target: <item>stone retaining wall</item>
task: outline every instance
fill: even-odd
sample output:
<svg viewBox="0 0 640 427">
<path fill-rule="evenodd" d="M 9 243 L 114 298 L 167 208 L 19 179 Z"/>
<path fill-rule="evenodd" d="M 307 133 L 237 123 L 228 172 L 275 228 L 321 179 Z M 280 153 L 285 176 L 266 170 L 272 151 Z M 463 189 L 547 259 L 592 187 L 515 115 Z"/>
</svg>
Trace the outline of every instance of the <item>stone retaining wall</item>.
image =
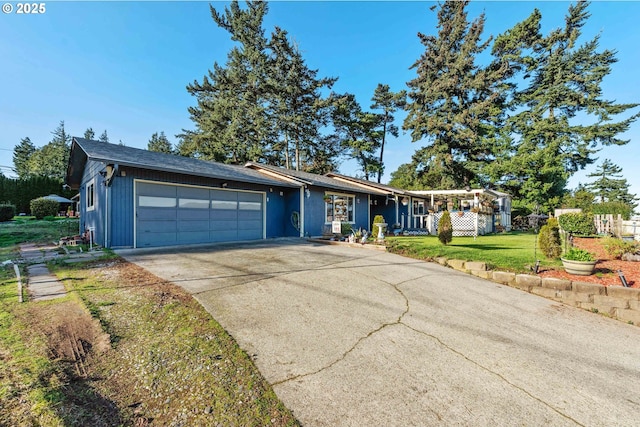
<svg viewBox="0 0 640 427">
<path fill-rule="evenodd" d="M 591 311 L 605 314 L 617 319 L 640 326 L 640 288 L 627 288 L 620 286 L 603 286 L 598 284 L 552 278 L 544 278 L 533 275 L 487 270 L 485 263 L 477 262 L 469 262 L 453 259 L 449 260 L 437 259 L 439 263 L 464 272 L 486 279 L 523 290 L 527 292 L 541 296 Z"/>
</svg>

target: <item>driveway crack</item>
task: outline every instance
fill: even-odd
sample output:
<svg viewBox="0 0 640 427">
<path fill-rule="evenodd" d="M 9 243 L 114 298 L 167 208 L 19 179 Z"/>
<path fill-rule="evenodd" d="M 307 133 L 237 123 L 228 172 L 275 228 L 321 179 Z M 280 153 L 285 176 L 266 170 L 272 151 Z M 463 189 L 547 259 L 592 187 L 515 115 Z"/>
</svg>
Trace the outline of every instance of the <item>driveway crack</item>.
<svg viewBox="0 0 640 427">
<path fill-rule="evenodd" d="M 447 344 L 438 337 L 423 331 L 414 328 L 403 322 L 398 322 L 403 326 L 415 332 L 428 337 L 436 341 L 440 345 L 481 369 L 499 378 L 510 386 L 519 390 L 531 398 L 552 410 L 556 413 L 580 426 L 585 426 L 585 425 L 543 400 L 522 387 L 515 384 L 510 381 L 503 375 L 488 368 Z"/>
<path fill-rule="evenodd" d="M 402 319 L 409 311 L 409 300 L 399 287 L 403 282 L 396 284 L 394 284 L 378 279 L 382 282 L 394 288 L 405 300 L 405 306 L 404 310 L 395 321 L 384 323 L 364 336 L 360 337 L 355 343 L 338 358 L 329 364 L 320 368 L 315 371 L 297 375 L 278 381 L 271 383 L 272 386 L 280 385 L 284 383 L 306 377 L 315 375 L 332 367 L 342 361 L 360 345 L 364 341 L 375 334 L 390 326 L 402 325 Z"/>
</svg>

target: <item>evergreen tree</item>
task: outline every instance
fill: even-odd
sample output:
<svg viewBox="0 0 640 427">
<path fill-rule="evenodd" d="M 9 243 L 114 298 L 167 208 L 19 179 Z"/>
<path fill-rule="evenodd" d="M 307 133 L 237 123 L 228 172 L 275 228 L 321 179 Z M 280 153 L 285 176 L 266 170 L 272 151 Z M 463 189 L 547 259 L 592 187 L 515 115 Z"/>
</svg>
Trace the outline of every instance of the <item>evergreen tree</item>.
<svg viewBox="0 0 640 427">
<path fill-rule="evenodd" d="M 14 170 L 19 178 L 25 178 L 29 176 L 30 171 L 29 167 L 29 163 L 31 156 L 35 153 L 36 149 L 34 145 L 31 141 L 29 137 L 25 137 L 14 148 L 13 158 Z"/>
<path fill-rule="evenodd" d="M 493 159 L 494 149 L 492 144 L 502 120 L 506 71 L 506 66 L 497 61 L 484 68 L 475 64 L 476 57 L 486 49 L 492 39 L 480 42 L 485 20 L 484 14 L 471 22 L 467 21 L 466 7 L 470 1 L 445 1 L 438 6 L 438 36 L 419 33 L 418 37 L 425 48 L 424 52 L 411 68 L 416 70 L 417 77 L 407 83 L 410 89 L 407 106 L 408 114 L 404 122 L 403 128 L 410 131 L 414 142 L 427 138 L 428 144 L 414 154 L 414 162 L 421 174 L 432 172 L 442 176 L 439 187 L 459 187 L 477 181 L 484 165 Z"/>
<path fill-rule="evenodd" d="M 351 158 L 357 161 L 367 181 L 372 174 L 380 173 L 381 166 L 375 154 L 380 147 L 382 138 L 382 133 L 379 129 L 384 116 L 372 113 L 363 112 L 354 95 L 350 94 L 334 95 L 334 105 L 332 115 L 332 120 L 341 144 Z"/>
<path fill-rule="evenodd" d="M 594 161 L 593 156 L 600 146 L 627 144 L 617 136 L 626 131 L 638 115 L 614 122 L 612 117 L 625 112 L 638 104 L 616 104 L 603 98 L 601 86 L 603 80 L 611 71 L 612 64 L 616 62 L 615 52 L 610 50 L 598 51 L 599 35 L 579 46 L 578 41 L 589 16 L 587 12 L 588 2 L 580 2 L 569 7 L 564 27 L 553 30 L 545 37 L 540 32 L 541 14 L 537 9 L 525 20 L 497 38 L 492 53 L 508 63 L 514 81 L 525 85 L 520 89 L 514 86 L 512 107 L 516 113 L 509 119 L 508 128 L 512 135 L 508 148 L 494 164 L 492 174 L 513 197 L 523 199 L 531 206 L 538 204 L 546 209 L 557 206 L 565 191 L 566 183 L 573 173 Z"/>
<path fill-rule="evenodd" d="M 380 146 L 379 164 L 382 166 L 378 173 L 377 182 L 380 183 L 384 165 L 383 158 L 387 133 L 398 138 L 398 128 L 394 123 L 394 118 L 393 114 L 397 109 L 402 108 L 406 105 L 406 91 L 403 90 L 396 93 L 390 91 L 389 85 L 378 84 L 374 92 L 372 99 L 373 103 L 370 108 L 374 110 L 381 110 L 383 131 L 382 129 L 382 138 Z"/>
<path fill-rule="evenodd" d="M 66 131 L 64 125 L 64 121 L 61 121 L 58 127 L 52 132 L 53 138 L 50 142 L 33 153 L 28 163 L 29 171 L 29 175 L 34 175 L 59 179 L 63 180 L 66 174 L 70 150 L 71 137 Z"/>
<path fill-rule="evenodd" d="M 322 99 L 321 92 L 323 88 L 331 89 L 337 78 L 317 78 L 318 70 L 312 70 L 308 68 L 298 48 L 289 41 L 286 31 L 276 27 L 269 42 L 270 56 L 268 75 L 268 83 L 271 96 L 270 102 L 272 109 L 269 114 L 275 119 L 275 128 L 279 139 L 274 146 L 267 161 L 272 164 L 279 165 L 298 170 L 308 170 L 311 164 L 317 169 L 319 159 L 311 156 L 322 143 L 321 128 L 328 124 L 328 103 Z M 329 163 L 333 162 L 331 158 L 326 158 Z"/>
<path fill-rule="evenodd" d="M 95 133 L 91 127 L 90 127 L 86 129 L 84 133 L 84 137 L 85 139 L 94 140 L 95 136 Z"/>
<path fill-rule="evenodd" d="M 174 150 L 171 143 L 168 140 L 163 131 L 159 133 L 154 133 L 148 143 L 147 149 L 150 151 L 166 153 L 173 154 Z"/>
<path fill-rule="evenodd" d="M 235 0 L 220 14 L 210 5 L 211 16 L 219 27 L 229 32 L 231 39 L 238 44 L 229 52 L 225 68 L 216 63 L 212 71 L 210 70 L 201 83 L 195 81 L 187 86 L 188 93 L 196 97 L 197 106 L 188 108 L 190 115 L 196 126 L 195 131 L 185 131 L 184 137 L 188 142 L 188 147 L 183 145 L 181 152 L 207 159 L 239 164 L 249 161 L 259 161 L 265 157 L 264 147 L 271 145 L 275 139 L 275 130 L 267 115 L 268 90 L 266 84 L 266 77 L 268 58 L 266 50 L 267 41 L 262 27 L 263 19 L 268 9 L 266 1 L 247 1 L 247 9 L 242 9 Z"/>
<path fill-rule="evenodd" d="M 102 134 L 100 136 L 98 140 L 98 141 L 107 143 L 109 142 L 109 138 L 107 132 L 107 130 L 104 130 Z"/>
<path fill-rule="evenodd" d="M 599 200 L 600 203 L 611 202 L 621 202 L 630 206 L 632 211 L 637 205 L 638 197 L 634 194 L 629 193 L 629 185 L 626 179 L 622 178 L 622 168 L 612 163 L 609 159 L 605 159 L 597 168 L 595 172 L 587 175 L 590 178 L 596 178 L 593 182 L 586 184 L 586 188 L 592 192 Z"/>
</svg>

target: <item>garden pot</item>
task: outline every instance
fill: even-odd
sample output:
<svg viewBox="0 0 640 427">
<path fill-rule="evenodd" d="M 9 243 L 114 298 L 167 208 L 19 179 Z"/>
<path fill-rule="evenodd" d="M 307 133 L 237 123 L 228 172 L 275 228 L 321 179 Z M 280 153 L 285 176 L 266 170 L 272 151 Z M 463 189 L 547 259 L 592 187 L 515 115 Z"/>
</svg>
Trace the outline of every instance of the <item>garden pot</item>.
<svg viewBox="0 0 640 427">
<path fill-rule="evenodd" d="M 588 276 L 594 273 L 595 267 L 597 261 L 580 261 L 568 260 L 561 258 L 564 268 L 567 273 L 577 275 Z"/>
</svg>

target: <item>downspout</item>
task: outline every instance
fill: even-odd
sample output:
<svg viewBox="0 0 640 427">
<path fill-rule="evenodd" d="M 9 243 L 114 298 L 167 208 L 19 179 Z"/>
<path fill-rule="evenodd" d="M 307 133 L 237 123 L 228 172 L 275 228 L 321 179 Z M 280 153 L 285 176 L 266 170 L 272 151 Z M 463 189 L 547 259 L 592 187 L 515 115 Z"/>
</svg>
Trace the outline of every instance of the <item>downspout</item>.
<svg viewBox="0 0 640 427">
<path fill-rule="evenodd" d="M 305 203 L 305 187 L 301 185 L 300 190 L 300 212 L 299 219 L 300 223 L 299 226 L 300 230 L 299 232 L 302 239 L 305 235 L 305 211 L 304 207 Z"/>
<path fill-rule="evenodd" d="M 109 233 L 109 211 L 110 205 L 109 201 L 111 193 L 110 188 L 110 187 L 107 183 L 106 188 L 106 195 L 105 212 L 104 243 L 103 247 L 108 249 L 109 245 L 109 241 L 108 237 Z"/>
<path fill-rule="evenodd" d="M 399 222 L 399 201 L 397 193 L 395 196 L 394 194 L 395 210 L 395 220 L 394 224 L 398 224 Z"/>
</svg>

